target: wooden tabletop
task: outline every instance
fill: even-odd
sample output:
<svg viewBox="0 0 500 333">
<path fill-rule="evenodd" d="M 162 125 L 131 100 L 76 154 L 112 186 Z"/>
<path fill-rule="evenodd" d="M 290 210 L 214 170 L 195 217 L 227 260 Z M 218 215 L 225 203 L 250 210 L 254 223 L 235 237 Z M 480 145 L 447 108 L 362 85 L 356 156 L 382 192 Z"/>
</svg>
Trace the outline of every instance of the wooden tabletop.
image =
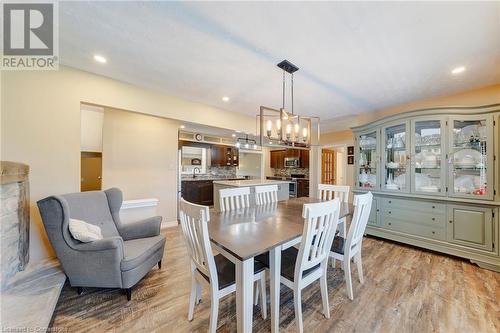
<svg viewBox="0 0 500 333">
<path fill-rule="evenodd" d="M 222 212 L 210 211 L 209 233 L 211 241 L 216 243 L 237 258 L 241 260 L 245 260 L 265 252 L 278 245 L 280 245 L 292 240 L 302 235 L 304 221 L 302 217 L 303 204 L 320 202 L 321 200 L 314 198 L 303 197 L 266 205 L 256 206 L 232 211 Z M 351 204 L 341 203 L 340 218 L 352 215 L 354 207 Z"/>
</svg>

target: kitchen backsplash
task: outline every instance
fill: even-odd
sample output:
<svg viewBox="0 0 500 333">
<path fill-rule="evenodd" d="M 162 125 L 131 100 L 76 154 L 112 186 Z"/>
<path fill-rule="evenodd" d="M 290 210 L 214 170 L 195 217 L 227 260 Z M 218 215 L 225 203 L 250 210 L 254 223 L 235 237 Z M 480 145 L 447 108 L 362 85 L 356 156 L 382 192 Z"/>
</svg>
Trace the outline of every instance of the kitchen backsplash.
<svg viewBox="0 0 500 333">
<path fill-rule="evenodd" d="M 305 179 L 309 177 L 309 168 L 284 168 L 280 169 L 273 169 L 275 177 L 276 176 L 285 177 L 289 177 L 293 174 L 298 174 L 305 175 Z"/>
<path fill-rule="evenodd" d="M 197 174 L 196 178 L 201 178 L 199 179 L 208 178 L 220 177 L 223 178 L 236 178 L 236 167 L 234 166 L 226 166 L 222 167 L 208 166 L 207 168 L 207 172 L 204 174 Z M 192 174 L 183 174 L 182 177 L 187 179 L 192 178 Z"/>
</svg>

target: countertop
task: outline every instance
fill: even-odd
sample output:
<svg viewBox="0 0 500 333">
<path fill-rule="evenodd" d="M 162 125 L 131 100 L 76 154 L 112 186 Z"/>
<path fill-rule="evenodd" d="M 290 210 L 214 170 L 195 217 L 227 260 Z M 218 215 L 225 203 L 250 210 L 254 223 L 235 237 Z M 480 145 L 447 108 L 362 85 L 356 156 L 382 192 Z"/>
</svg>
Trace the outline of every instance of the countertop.
<svg viewBox="0 0 500 333">
<path fill-rule="evenodd" d="M 309 181 L 309 178 L 302 178 L 294 177 L 296 178 L 281 176 L 268 176 L 265 178 L 272 180 L 285 180 L 289 181 L 291 179 L 299 181 L 301 180 L 304 181 Z"/>
<path fill-rule="evenodd" d="M 214 184 L 236 187 L 258 186 L 264 185 L 285 184 L 290 183 L 290 181 L 277 180 L 273 180 L 265 179 L 266 180 L 258 179 L 253 179 L 249 180 L 244 180 L 222 181 L 214 181 Z"/>
<path fill-rule="evenodd" d="M 198 176 L 200 177 L 192 178 L 183 178 L 182 177 L 181 182 L 186 181 L 225 181 L 240 180 L 244 180 L 247 178 L 243 177 L 206 177 Z"/>
</svg>

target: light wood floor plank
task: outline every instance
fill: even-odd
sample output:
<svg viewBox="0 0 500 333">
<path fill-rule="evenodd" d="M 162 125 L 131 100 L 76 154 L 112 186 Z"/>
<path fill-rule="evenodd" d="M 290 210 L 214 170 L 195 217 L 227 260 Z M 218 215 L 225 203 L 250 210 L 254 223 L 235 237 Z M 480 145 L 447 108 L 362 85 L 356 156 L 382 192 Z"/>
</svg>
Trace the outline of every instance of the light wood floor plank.
<svg viewBox="0 0 500 333">
<path fill-rule="evenodd" d="M 354 302 L 347 298 L 342 272 L 337 263 L 337 269 L 329 269 L 328 284 L 331 318 L 326 320 L 321 312 L 322 307 L 319 283 L 311 285 L 303 291 L 303 308 L 304 328 L 306 332 L 483 332 L 500 332 L 500 274 L 479 268 L 464 260 L 374 238 L 366 238 L 363 244 L 363 261 L 366 284 L 360 285 L 354 264 L 353 271 Z M 80 297 L 67 283 L 64 288 L 54 314 L 51 327 L 74 332 L 206 332 L 209 324 L 209 294 L 204 290 L 201 304 L 195 308 L 194 320 L 190 322 L 186 319 L 190 287 L 189 261 L 179 227 L 165 230 L 167 241 L 162 270 L 153 269 L 134 289 L 132 302 L 127 302 L 125 295 L 118 290 L 87 288 Z M 284 332 L 295 332 L 293 297 L 291 290 L 283 287 L 281 291 L 280 320 L 280 330 Z M 236 332 L 236 314 L 235 299 L 233 295 L 221 300 L 218 325 L 219 332 Z M 270 320 L 263 321 L 256 306 L 253 315 L 254 332 L 269 332 Z"/>
</svg>

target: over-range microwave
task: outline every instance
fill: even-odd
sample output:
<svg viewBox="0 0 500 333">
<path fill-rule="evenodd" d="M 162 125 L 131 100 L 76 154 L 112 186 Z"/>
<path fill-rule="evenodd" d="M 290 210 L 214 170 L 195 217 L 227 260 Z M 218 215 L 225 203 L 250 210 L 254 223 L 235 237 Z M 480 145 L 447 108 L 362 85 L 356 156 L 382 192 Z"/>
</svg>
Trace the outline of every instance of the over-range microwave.
<svg viewBox="0 0 500 333">
<path fill-rule="evenodd" d="M 297 157 L 286 157 L 284 160 L 284 164 L 286 168 L 298 168 L 300 164 L 299 163 L 299 158 Z"/>
</svg>

